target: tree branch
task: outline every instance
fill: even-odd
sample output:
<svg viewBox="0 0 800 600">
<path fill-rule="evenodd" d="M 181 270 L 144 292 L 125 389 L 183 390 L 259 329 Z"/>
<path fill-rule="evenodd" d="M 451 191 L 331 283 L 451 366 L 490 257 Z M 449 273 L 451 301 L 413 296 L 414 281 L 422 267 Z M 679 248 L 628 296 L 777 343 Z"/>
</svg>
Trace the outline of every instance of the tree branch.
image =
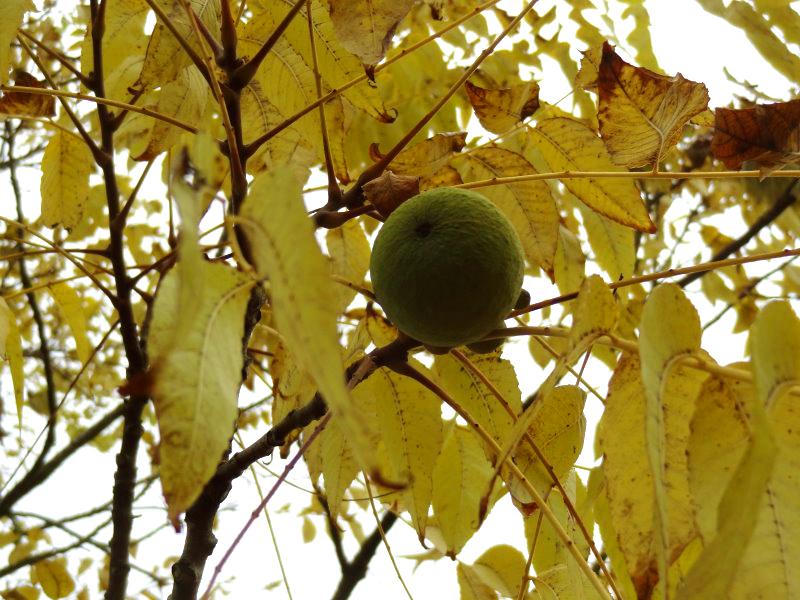
<svg viewBox="0 0 800 600">
<path fill-rule="evenodd" d="M 42 483 L 57 469 L 78 450 L 93 440 L 124 413 L 125 404 L 121 404 L 101 418 L 94 424 L 78 435 L 74 437 L 70 443 L 52 457 L 48 462 L 44 463 L 33 474 L 33 469 L 0 500 L 0 516 L 8 515 L 17 501 Z"/>
<path fill-rule="evenodd" d="M 31 308 L 40 343 L 39 354 L 41 358 L 45 377 L 48 418 L 46 436 L 40 453 L 31 468 L 22 479 L 10 492 L 35 487 L 37 479 L 48 454 L 55 442 L 57 404 L 53 365 L 43 318 L 34 292 L 28 290 L 26 297 Z M 6 121 L 5 128 L 7 135 L 7 147 L 9 166 L 9 175 L 16 203 L 17 219 L 19 223 L 24 223 L 24 215 L 22 205 L 22 195 L 16 171 L 16 160 L 14 156 L 14 143 L 16 132 L 11 130 L 10 124 Z M 32 285 L 23 254 L 18 259 L 21 285 L 26 289 L 30 289 Z M 23 493 L 13 496 L 9 493 L 0 500 L 0 514 L 4 514 Z M 20 253 L 23 249 L 22 243 L 18 243 L 17 248 Z M 19 231 L 18 236 L 20 240 L 24 235 L 24 231 Z"/>
<path fill-rule="evenodd" d="M 797 196 L 792 192 L 800 179 L 795 178 L 787 187 L 781 195 L 742 235 L 721 249 L 711 258 L 711 262 L 725 259 L 742 248 L 765 228 L 772 224 L 784 211 L 795 203 Z M 694 281 L 702 277 L 707 271 L 700 271 L 688 275 L 677 282 L 681 287 L 685 287 Z"/>
<path fill-rule="evenodd" d="M 381 520 L 380 525 L 369 537 L 365 539 L 358 553 L 348 565 L 346 569 L 343 568 L 342 577 L 331 600 L 346 600 L 360 581 L 365 577 L 368 566 L 382 540 L 381 529 L 385 534 L 394 524 L 397 520 L 397 515 L 388 510 Z"/>
<path fill-rule="evenodd" d="M 232 74 L 230 81 L 231 88 L 238 91 L 242 89 L 250 82 L 257 72 L 261 64 L 280 37 L 303 6 L 308 0 L 298 0 L 284 18 L 276 27 L 268 39 L 262 45 L 253 57 L 244 64 L 238 67 Z"/>
<path fill-rule="evenodd" d="M 101 147 L 96 159 L 103 175 L 109 221 L 109 254 L 113 269 L 118 302 L 116 306 L 119 316 L 121 337 L 128 362 L 127 374 L 128 380 L 143 373 L 147 367 L 146 356 L 140 340 L 131 300 L 132 282 L 127 276 L 124 254 L 124 232 L 126 220 L 120 217 L 120 196 L 115 167 L 114 131 L 118 123 L 105 104 L 98 104 L 97 109 L 101 140 Z M 135 395 L 126 400 L 124 407 L 124 423 L 120 450 L 116 458 L 117 467 L 114 478 L 112 508 L 113 533 L 110 542 L 110 561 L 108 587 L 105 594 L 106 600 L 125 600 L 129 568 L 129 552 L 132 524 L 132 512 L 136 475 L 136 461 L 140 439 L 143 431 L 141 420 L 142 411 L 149 398 L 144 395 Z M 92 25 L 93 69 L 91 88 L 96 97 L 105 97 L 102 38 L 105 30 L 105 10 L 108 0 L 90 0 Z"/>
<path fill-rule="evenodd" d="M 286 439 L 293 431 L 303 428 L 327 414 L 327 406 L 318 392 L 308 404 L 287 414 L 285 418 L 257 441 L 219 465 L 215 474 L 204 488 L 200 496 L 186 513 L 187 533 L 181 558 L 172 566 L 174 582 L 171 600 L 195 600 L 207 560 L 213 551 L 217 541 L 212 531 L 213 522 L 221 504 L 230 491 L 233 480 L 239 477 L 251 464 L 271 454 L 274 449 L 283 445 Z M 399 338 L 386 346 L 373 350 L 368 357 L 374 369 L 405 356 L 409 350 L 419 344 L 407 338 Z M 365 359 L 361 360 L 346 369 L 345 375 L 348 380 L 356 374 Z"/>
</svg>

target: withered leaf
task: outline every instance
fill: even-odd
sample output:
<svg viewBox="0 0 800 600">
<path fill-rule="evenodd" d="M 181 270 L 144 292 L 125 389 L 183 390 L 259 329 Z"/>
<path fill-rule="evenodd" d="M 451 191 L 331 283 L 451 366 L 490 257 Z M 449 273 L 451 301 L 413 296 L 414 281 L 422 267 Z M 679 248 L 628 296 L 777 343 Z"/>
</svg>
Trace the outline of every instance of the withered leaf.
<svg viewBox="0 0 800 600">
<path fill-rule="evenodd" d="M 11 88 L 5 92 L 0 100 L 0 114 L 17 117 L 49 117 L 55 115 L 55 99 L 52 95 L 38 94 L 15 90 Z M 46 89 L 47 87 L 45 83 L 36 79 L 33 75 L 18 69 L 15 73 L 15 85 L 19 86 Z"/>
<path fill-rule="evenodd" d="M 715 128 L 711 148 L 713 156 L 724 163 L 728 169 L 739 169 L 744 161 L 752 161 L 763 171 L 768 171 L 800 159 L 800 98 L 786 102 L 764 104 L 742 109 L 716 108 L 715 113 Z"/>
<path fill-rule="evenodd" d="M 490 132 L 497 134 L 504 133 L 534 113 L 539 108 L 539 87 L 534 81 L 503 88 L 487 89 L 478 86 L 468 81 L 464 84 L 468 98 L 481 125 Z"/>
<path fill-rule="evenodd" d="M 679 140 L 684 126 L 690 118 L 706 109 L 709 99 L 707 89 L 703 84 L 690 81 L 679 74 L 671 78 L 627 63 L 614 52 L 613 47 L 606 42 L 603 47 L 603 54 L 598 73 L 599 115 L 599 130 L 614 162 L 631 168 L 658 164 L 666 151 Z"/>
<path fill-rule="evenodd" d="M 367 183 L 363 187 L 365 196 L 370 203 L 375 206 L 382 216 L 387 217 L 401 204 L 406 200 L 418 194 L 420 190 L 419 176 L 397 175 L 388 170 L 379 177 Z"/>
<path fill-rule="evenodd" d="M 461 151 L 466 143 L 466 132 L 437 134 L 404 150 L 390 163 L 389 167 L 395 174 L 404 175 L 416 175 L 422 177 L 432 174 L 448 163 L 453 155 Z M 370 147 L 370 157 L 377 162 L 383 157 L 377 146 L 373 143 Z"/>
</svg>

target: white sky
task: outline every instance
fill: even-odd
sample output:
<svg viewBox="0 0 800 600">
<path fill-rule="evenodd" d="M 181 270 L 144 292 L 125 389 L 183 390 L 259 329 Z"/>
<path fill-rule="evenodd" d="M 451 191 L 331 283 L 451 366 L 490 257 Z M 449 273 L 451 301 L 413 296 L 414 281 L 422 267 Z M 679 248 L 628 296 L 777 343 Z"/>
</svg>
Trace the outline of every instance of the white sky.
<svg viewBox="0 0 800 600">
<path fill-rule="evenodd" d="M 788 100 L 790 84 L 763 61 L 740 31 L 707 14 L 692 0 L 652 0 L 645 2 L 654 24 L 652 32 L 654 50 L 665 73 L 681 72 L 687 78 L 705 83 L 710 92 L 712 107 L 726 104 L 743 90 L 726 79 L 722 67 L 727 67 L 735 76 L 759 84 L 763 92 Z M 309 503 L 308 494 L 284 485 L 269 506 L 293 598 L 300 600 L 331 597 L 339 578 L 339 569 L 322 518 L 312 517 L 319 533 L 315 542 L 303 544 L 298 511 Z M 54 517 L 72 514 L 98 504 L 109 493 L 114 471 L 113 453 L 102 455 L 90 448 L 83 450 L 69 463 L 79 468 L 63 468 L 19 506 Z M 227 587 L 235 598 L 254 597 L 287 598 L 282 585 L 261 596 L 264 586 L 280 579 L 280 573 L 266 524 L 261 518 L 240 544 L 222 577 L 235 576 L 236 582 Z M 399 556 L 422 552 L 413 529 L 398 522 L 388 537 L 405 580 L 416 600 L 431 598 L 448 600 L 460 597 L 455 576 L 455 564 L 445 559 L 437 563 L 425 563 L 412 573 L 414 563 Z M 469 543 L 459 558 L 469 563 L 490 546 L 501 541 L 523 549 L 522 521 L 506 497 L 497 505 L 478 534 Z M 206 569 L 208 575 L 259 500 L 251 477 L 247 475 L 238 480 L 220 518 L 219 544 Z M 366 578 L 351 597 L 355 600 L 405 598 L 404 593 L 390 565 L 384 548 L 378 550 Z M 167 529 L 141 545 L 135 560 L 145 566 L 180 554 L 184 538 Z M 145 500 L 137 504 L 136 536 L 159 524 L 164 517 L 160 488 L 156 484 Z M 507 344 L 507 353 L 517 364 L 524 395 L 533 391 L 544 376 L 528 358 L 520 359 L 528 343 L 521 340 Z M 741 358 L 742 336 L 732 345 L 728 337 L 705 337 L 704 346 L 722 363 Z M 585 374 L 604 393 L 608 374 L 594 365 Z M 565 93 L 546 78 L 541 90 L 544 99 L 554 102 Z M 144 585 L 156 593 L 147 580 L 133 573 L 130 590 L 134 597 Z M 591 425 L 599 414 L 599 402 L 589 400 L 586 413 Z M 301 469 L 289 477 L 292 482 L 309 489 L 306 473 Z M 587 444 L 578 464 L 591 466 L 594 460 L 591 444 Z M 345 532 L 345 545 L 351 557 L 358 547 L 351 534 Z M 558 294 L 553 286 L 550 290 L 537 288 L 535 296 L 540 299 Z M 93 574 L 83 581 L 89 584 L 92 597 L 100 597 Z M 369 512 L 361 520 L 367 533 L 375 527 Z M 35 193 L 39 180 L 26 180 L 23 185 Z M 521 3 L 516 1 L 503 3 L 512 14 Z M 717 331 L 730 331 L 732 322 L 727 319 Z M 273 478 L 261 476 L 261 485 L 268 488 Z M 276 458 L 272 468 L 281 470 L 284 462 Z M 104 541 L 111 536 L 108 529 L 97 538 Z M 147 465 L 149 460 L 142 452 L 139 465 Z M 245 435 L 254 440 L 252 431 Z"/>
</svg>

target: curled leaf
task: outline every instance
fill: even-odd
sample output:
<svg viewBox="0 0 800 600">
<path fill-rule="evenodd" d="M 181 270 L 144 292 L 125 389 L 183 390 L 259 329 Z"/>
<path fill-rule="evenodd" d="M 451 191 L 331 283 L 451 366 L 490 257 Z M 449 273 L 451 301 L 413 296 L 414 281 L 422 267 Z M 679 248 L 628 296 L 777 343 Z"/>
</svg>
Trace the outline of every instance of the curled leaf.
<svg viewBox="0 0 800 600">
<path fill-rule="evenodd" d="M 499 134 L 507 131 L 534 113 L 539 108 L 539 86 L 534 82 L 523 83 L 505 88 L 489 89 L 482 88 L 468 81 L 465 85 L 467 95 L 477 117 L 484 128 L 493 133 Z"/>
<path fill-rule="evenodd" d="M 396 175 L 388 169 L 379 177 L 367 183 L 363 187 L 364 195 L 369 202 L 374 205 L 382 216 L 387 217 L 401 204 L 406 200 L 420 193 L 420 178 L 416 176 L 402 175 Z"/>
<path fill-rule="evenodd" d="M 49 117 L 55 115 L 55 96 L 18 91 L 12 88 L 7 90 L 0 99 L 0 114 L 18 117 Z M 15 74 L 15 85 L 20 86 L 47 89 L 45 82 L 40 81 L 25 71 L 17 70 Z"/>
<path fill-rule="evenodd" d="M 706 109 L 709 99 L 707 89 L 703 84 L 690 81 L 679 75 L 669 77 L 625 63 L 606 41 L 603 47 L 603 53 L 598 73 L 599 115 L 600 132 L 615 163 L 631 168 L 648 165 L 657 166 L 665 152 L 677 142 L 681 135 L 683 127 L 690 118 Z"/>
<path fill-rule="evenodd" d="M 768 104 L 761 104 L 742 109 L 716 108 L 715 113 L 714 132 L 711 148 L 713 156 L 724 163 L 728 169 L 739 169 L 744 161 L 752 161 L 759 168 L 767 172 L 788 163 L 800 160 L 800 98 L 791 101 Z"/>
</svg>

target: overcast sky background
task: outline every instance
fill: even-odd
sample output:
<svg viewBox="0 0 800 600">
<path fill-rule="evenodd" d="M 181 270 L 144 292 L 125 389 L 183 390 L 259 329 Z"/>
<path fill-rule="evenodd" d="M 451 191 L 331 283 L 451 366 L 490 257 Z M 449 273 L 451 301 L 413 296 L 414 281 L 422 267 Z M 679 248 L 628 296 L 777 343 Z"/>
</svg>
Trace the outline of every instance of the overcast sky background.
<svg viewBox="0 0 800 600">
<path fill-rule="evenodd" d="M 789 99 L 790 83 L 774 71 L 757 53 L 741 31 L 704 12 L 694 0 L 653 0 L 645 2 L 651 16 L 653 48 L 665 74 L 680 72 L 687 78 L 705 83 L 711 95 L 711 107 L 729 104 L 735 94 L 743 94 L 743 89 L 728 80 L 722 70 L 725 66 L 737 78 L 758 84 L 762 91 L 781 99 Z M 312 517 L 318 535 L 312 544 L 303 543 L 299 511 L 311 501 L 307 493 L 285 484 L 268 506 L 294 600 L 330 598 L 340 577 L 339 569 L 321 517 Z M 101 503 L 110 491 L 114 468 L 114 454 L 85 449 L 19 506 L 51 516 L 72 514 Z M 235 577 L 235 583 L 224 584 L 234 598 L 288 598 L 283 583 L 264 593 L 265 586 L 282 579 L 267 526 L 263 518 L 258 520 L 239 546 L 220 579 Z M 412 528 L 398 522 L 388 537 L 401 571 L 414 598 L 449 600 L 459 598 L 454 562 L 424 563 L 413 573 L 414 562 L 400 557 L 423 551 Z M 507 497 L 497 504 L 479 533 L 468 544 L 459 558 L 470 563 L 492 544 L 509 542 L 525 553 L 521 519 Z M 207 576 L 260 500 L 249 473 L 238 480 L 221 516 L 218 548 L 207 565 Z M 353 600 L 405 598 L 405 594 L 389 562 L 384 548 L 380 547 L 366 577 L 352 596 Z M 145 566 L 180 554 L 184 537 L 166 529 L 140 546 L 135 561 Z M 506 355 L 514 360 L 522 386 L 523 397 L 534 391 L 545 375 L 527 355 L 527 340 L 516 340 L 506 345 Z M 136 507 L 135 538 L 165 519 L 159 485 L 155 485 Z M 744 336 L 704 336 L 703 345 L 721 364 L 742 358 Z M 553 103 L 566 94 L 570 85 L 559 73 L 545 74 L 540 82 L 542 98 Z M 609 376 L 602 367 L 591 363 L 584 376 L 603 394 Z M 144 586 L 158 594 L 149 581 L 133 572 L 129 594 L 136 598 Z M 558 295 L 556 288 L 538 283 L 535 290 L 526 285 L 536 300 Z M 600 412 L 599 402 L 588 398 L 587 416 L 592 430 Z M 306 471 L 300 468 L 288 479 L 302 488 L 310 488 Z M 590 467 L 595 463 L 591 442 L 586 444 L 578 464 Z M 93 567 L 82 581 L 89 585 L 92 598 L 100 597 Z M 26 193 L 38 195 L 38 179 L 33 173 L 23 181 Z M 375 525 L 370 513 L 359 511 L 365 532 L 371 532 Z M 345 532 L 345 545 L 351 556 L 358 548 L 351 534 Z M 728 236 L 742 232 L 745 226 L 731 218 Z M 716 329 L 722 333 L 731 329 L 733 314 L 729 314 Z M 517 13 L 522 2 L 515 0 L 501 4 L 510 13 Z M 261 487 L 267 489 L 274 479 L 259 468 Z M 276 458 L 270 468 L 280 472 L 285 462 Z M 139 464 L 148 469 L 148 457 L 142 452 Z M 97 537 L 102 540 L 110 538 L 110 528 Z M 252 430 L 245 433 L 246 441 L 257 437 Z M 688 213 L 692 205 L 673 209 Z M 9 394 L 11 386 L 3 385 L 3 394 Z M 619 33 L 626 33 L 626 26 L 621 26 Z M 697 302 L 697 293 L 689 296 Z"/>
</svg>

